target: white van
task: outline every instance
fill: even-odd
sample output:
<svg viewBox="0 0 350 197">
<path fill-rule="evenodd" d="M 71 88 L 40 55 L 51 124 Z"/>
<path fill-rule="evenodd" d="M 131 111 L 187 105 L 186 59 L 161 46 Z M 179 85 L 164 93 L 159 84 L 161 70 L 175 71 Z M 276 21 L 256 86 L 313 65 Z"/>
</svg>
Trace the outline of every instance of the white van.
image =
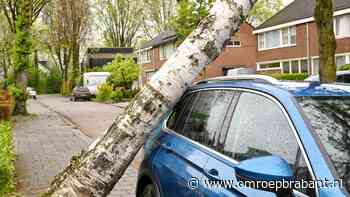
<svg viewBox="0 0 350 197">
<path fill-rule="evenodd" d="M 84 73 L 84 87 L 88 88 L 91 94 L 92 95 L 96 95 L 97 91 L 97 87 L 101 85 L 106 82 L 107 78 L 111 75 L 109 72 L 87 72 L 89 73 Z"/>
</svg>

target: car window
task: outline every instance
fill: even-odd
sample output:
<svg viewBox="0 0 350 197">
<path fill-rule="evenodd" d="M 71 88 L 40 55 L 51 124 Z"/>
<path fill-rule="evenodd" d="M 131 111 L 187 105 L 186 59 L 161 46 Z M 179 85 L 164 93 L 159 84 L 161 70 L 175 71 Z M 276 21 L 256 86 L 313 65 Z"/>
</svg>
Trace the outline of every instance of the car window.
<svg viewBox="0 0 350 197">
<path fill-rule="evenodd" d="M 344 76 L 342 75 L 338 75 L 336 78 L 336 82 L 343 83 L 344 83 Z"/>
<path fill-rule="evenodd" d="M 295 180 L 296 180 L 303 181 L 301 180 L 308 181 L 313 180 L 309 171 L 305 158 L 302 156 L 301 151 L 299 148 L 295 165 L 294 176 Z M 316 188 L 310 187 L 295 187 L 295 191 L 296 190 L 302 193 L 306 194 L 310 197 L 312 197 L 316 196 L 315 189 Z"/>
<path fill-rule="evenodd" d="M 251 93 L 242 93 L 232 118 L 227 138 L 224 149 L 226 154 L 236 160 L 241 161 L 261 156 L 278 155 L 287 161 L 291 167 L 295 164 L 298 148 L 298 144 L 287 119 L 278 105 L 266 97 Z"/>
<path fill-rule="evenodd" d="M 190 94 L 192 95 L 188 95 L 180 100 L 176 105 L 172 113 L 167 122 L 167 126 L 168 128 L 178 132 L 182 131 L 183 126 L 188 114 L 190 111 L 192 107 L 192 102 L 193 104 L 194 99 L 196 99 L 197 94 Z"/>
<path fill-rule="evenodd" d="M 170 116 L 168 127 L 172 129 L 178 133 L 187 137 L 206 146 L 213 148 L 219 151 L 223 148 L 226 133 L 222 132 L 223 122 L 226 116 L 226 112 L 230 105 L 232 101 L 234 95 L 234 91 L 218 90 L 213 90 L 209 91 L 202 91 L 193 95 L 194 98 L 189 101 L 182 111 L 180 117 L 175 117 L 177 112 L 176 109 L 171 117 Z"/>
<path fill-rule="evenodd" d="M 343 75 L 343 82 L 346 83 L 350 83 L 350 74 L 347 74 Z"/>
</svg>

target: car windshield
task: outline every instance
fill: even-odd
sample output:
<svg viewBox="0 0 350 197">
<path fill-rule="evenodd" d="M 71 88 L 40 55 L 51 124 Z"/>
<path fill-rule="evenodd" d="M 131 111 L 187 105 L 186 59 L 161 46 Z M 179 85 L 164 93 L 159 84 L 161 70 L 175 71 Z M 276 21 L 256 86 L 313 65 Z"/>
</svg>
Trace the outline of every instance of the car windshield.
<svg viewBox="0 0 350 197">
<path fill-rule="evenodd" d="M 344 97 L 301 97 L 297 99 L 315 131 L 318 135 L 334 165 L 347 190 L 350 191 L 350 98 Z"/>
</svg>

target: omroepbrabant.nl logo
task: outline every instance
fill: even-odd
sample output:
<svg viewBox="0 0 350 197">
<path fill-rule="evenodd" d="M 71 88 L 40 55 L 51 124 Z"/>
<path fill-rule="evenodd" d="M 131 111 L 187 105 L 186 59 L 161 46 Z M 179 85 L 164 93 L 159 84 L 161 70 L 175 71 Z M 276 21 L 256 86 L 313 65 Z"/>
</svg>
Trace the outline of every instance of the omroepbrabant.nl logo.
<svg viewBox="0 0 350 197">
<path fill-rule="evenodd" d="M 188 188 L 192 190 L 197 190 L 201 186 L 211 189 L 220 188 L 263 188 L 277 191 L 281 189 L 303 189 L 312 188 L 310 189 L 319 188 L 326 188 L 343 187 L 343 179 L 337 180 L 326 180 L 328 179 L 320 180 L 292 180 L 270 181 L 249 181 L 225 180 L 213 180 L 203 179 L 203 180 L 193 177 L 188 181 Z"/>
</svg>

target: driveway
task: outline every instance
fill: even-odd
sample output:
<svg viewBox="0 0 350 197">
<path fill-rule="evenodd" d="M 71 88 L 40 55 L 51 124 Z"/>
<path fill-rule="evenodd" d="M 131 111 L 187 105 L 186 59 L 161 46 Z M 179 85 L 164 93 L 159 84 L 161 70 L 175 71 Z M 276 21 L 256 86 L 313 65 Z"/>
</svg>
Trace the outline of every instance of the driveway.
<svg viewBox="0 0 350 197">
<path fill-rule="evenodd" d="M 39 96 L 37 101 L 31 100 L 28 101 L 28 107 L 29 111 L 32 115 L 24 117 L 15 117 L 14 137 L 17 156 L 16 163 L 18 190 L 25 196 L 36 196 L 47 188 L 54 175 L 61 171 L 68 163 L 70 158 L 84 148 L 107 129 L 115 117 L 122 112 L 126 104 L 110 105 L 93 102 L 72 102 L 67 98 L 61 97 L 57 95 L 47 95 L 43 96 Z M 116 197 L 133 197 L 135 193 L 138 167 L 143 153 L 139 153 L 109 196 Z"/>
</svg>

